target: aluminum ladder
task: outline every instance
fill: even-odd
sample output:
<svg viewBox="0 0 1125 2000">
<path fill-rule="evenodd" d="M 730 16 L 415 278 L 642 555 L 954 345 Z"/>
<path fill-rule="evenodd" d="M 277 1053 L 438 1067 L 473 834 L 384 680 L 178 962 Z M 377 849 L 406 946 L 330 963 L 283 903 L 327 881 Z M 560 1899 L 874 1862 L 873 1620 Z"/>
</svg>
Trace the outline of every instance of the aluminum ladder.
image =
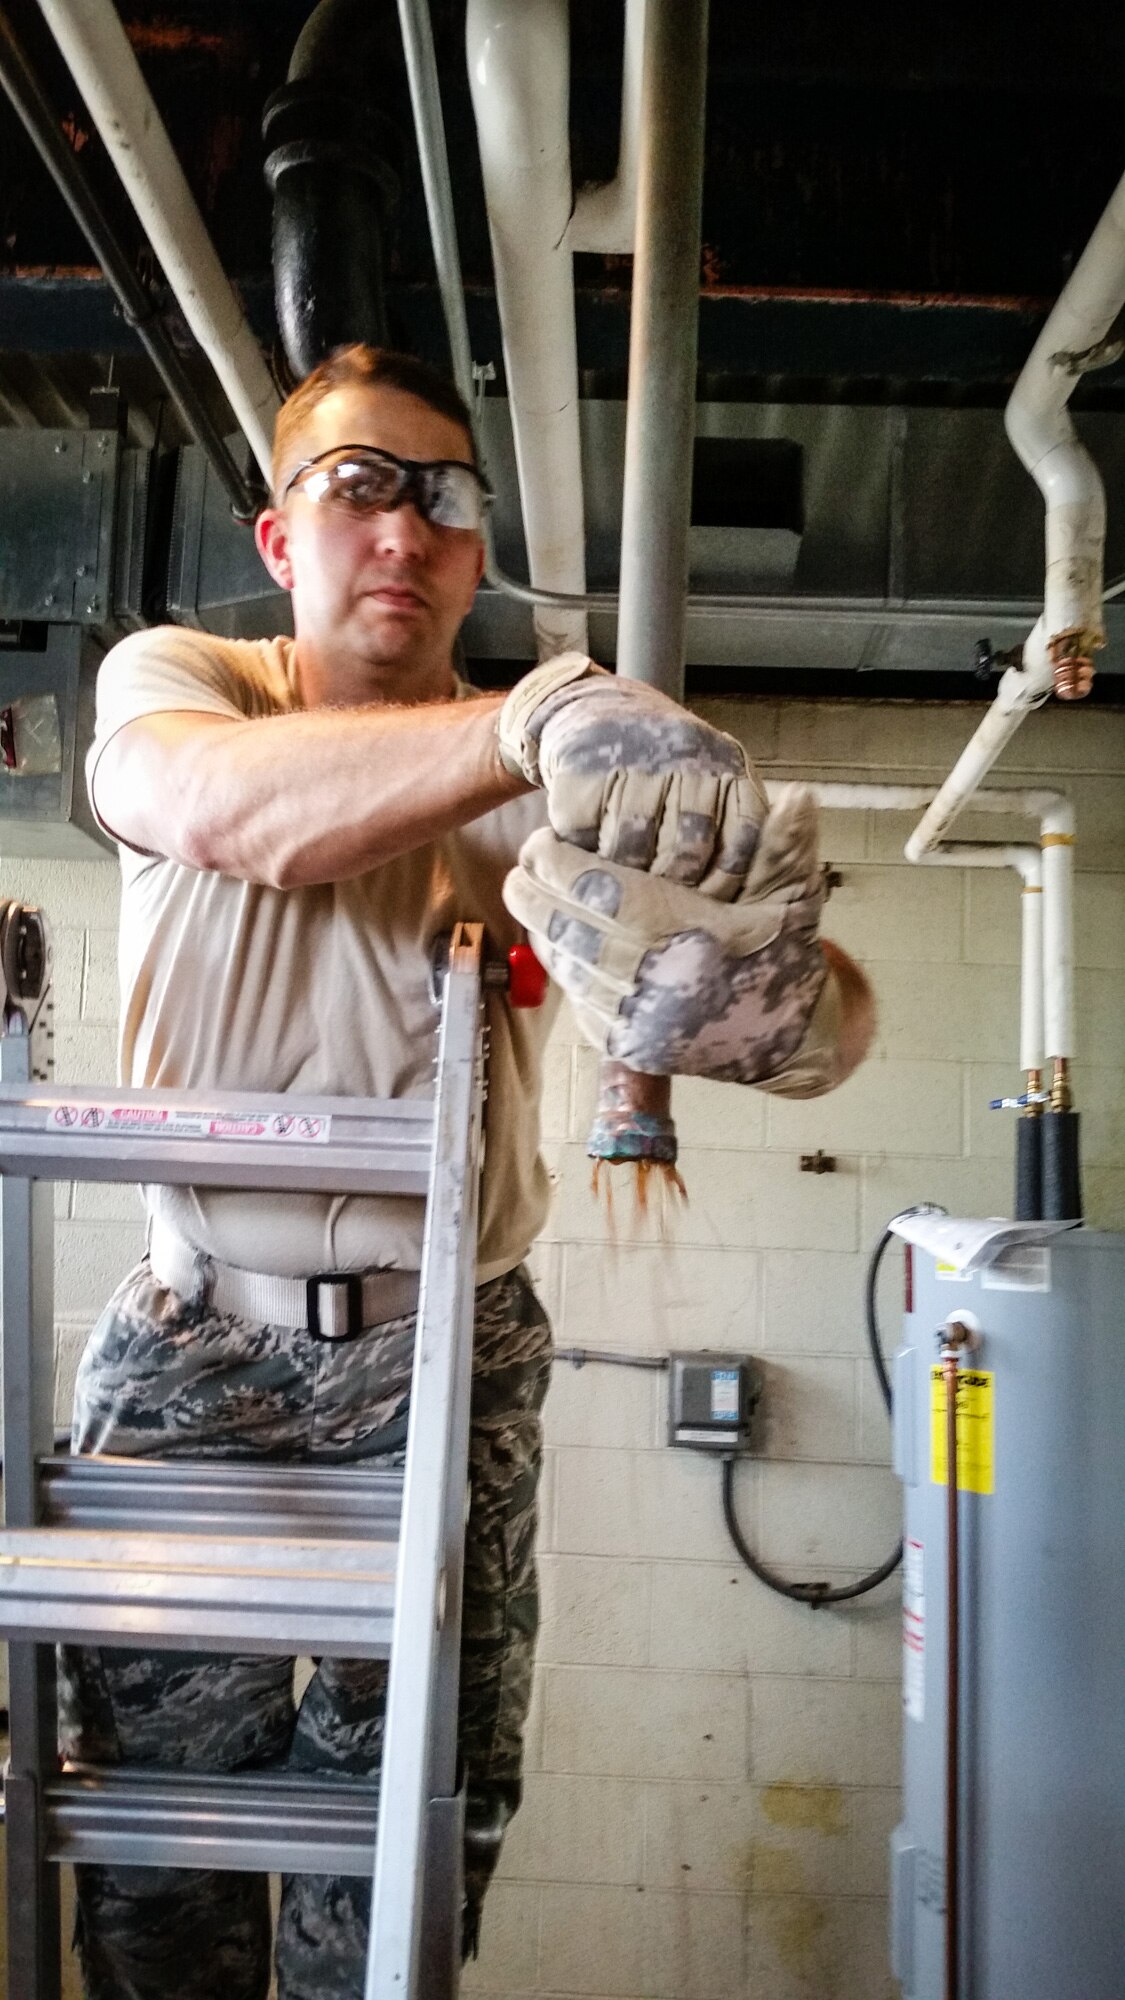
<svg viewBox="0 0 1125 2000">
<path fill-rule="evenodd" d="M 3 1362 L 4 1527 L 0 1537 L 0 1635 L 10 1640 L 10 1759 L 5 1781 L 9 1991 L 20 2000 L 56 2000 L 61 1986 L 58 1862 L 87 1862 L 364 1875 L 375 1869 L 365 2000 L 450 2000 L 459 1982 L 463 1800 L 458 1791 L 456 1729 L 484 1056 L 482 927 L 463 924 L 454 932 L 444 973 L 433 1102 L 55 1087 L 32 1083 L 25 1015 L 8 992 L 0 1054 L 0 1328 Z M 407 1194 L 427 1201 L 405 1469 L 59 1457 L 53 1451 L 53 1180 L 188 1183 L 267 1190 Z M 131 1768 L 59 1768 L 54 1649 L 60 1639 L 92 1644 L 390 1658 L 381 1781 L 247 1772 L 221 1777 Z"/>
</svg>

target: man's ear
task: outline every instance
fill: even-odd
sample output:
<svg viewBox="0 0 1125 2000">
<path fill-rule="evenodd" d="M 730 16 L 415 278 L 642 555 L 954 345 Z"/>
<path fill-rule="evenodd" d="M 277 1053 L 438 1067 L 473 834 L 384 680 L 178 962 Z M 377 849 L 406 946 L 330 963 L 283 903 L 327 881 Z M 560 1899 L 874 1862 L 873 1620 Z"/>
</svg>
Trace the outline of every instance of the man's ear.
<svg viewBox="0 0 1125 2000">
<path fill-rule="evenodd" d="M 257 549 L 272 579 L 287 592 L 293 589 L 294 579 L 289 550 L 288 522 L 283 510 L 278 508 L 265 508 L 255 521 L 254 532 Z"/>
</svg>

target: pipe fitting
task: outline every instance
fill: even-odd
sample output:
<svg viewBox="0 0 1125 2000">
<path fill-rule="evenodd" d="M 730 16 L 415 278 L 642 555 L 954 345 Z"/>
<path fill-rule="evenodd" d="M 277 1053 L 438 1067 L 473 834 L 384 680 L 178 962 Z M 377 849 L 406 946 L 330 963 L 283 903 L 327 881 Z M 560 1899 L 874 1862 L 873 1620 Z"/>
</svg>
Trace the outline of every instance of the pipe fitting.
<svg viewBox="0 0 1125 2000">
<path fill-rule="evenodd" d="M 1054 693 L 1058 699 L 1067 701 L 1085 698 L 1092 689 L 1094 670 L 1092 658 L 1078 649 L 1084 641 L 1091 644 L 1089 633 L 1074 631 L 1052 637 L 1048 648 L 1051 660 Z M 1095 638 L 1092 643 L 1099 646 L 1104 645 L 1104 638 Z"/>
<path fill-rule="evenodd" d="M 385 64 L 376 60 L 375 40 L 385 25 L 378 8 L 357 9 L 351 0 L 321 0 L 296 46 L 287 83 L 267 99 L 261 128 L 268 150 L 263 172 L 273 200 L 273 262 L 277 315 L 287 359 L 296 379 L 302 379 L 335 347 L 352 341 L 384 346 L 388 336 L 383 276 L 385 231 L 399 194 L 403 146 L 396 124 L 371 97 L 365 79 L 384 74 Z"/>
<path fill-rule="evenodd" d="M 599 1067 L 599 1093 L 595 1116 L 585 1148 L 589 1157 L 614 1163 L 645 1160 L 674 1165 L 678 1155 L 678 1143 L 670 1107 L 671 1085 L 670 1078 L 637 1073 L 619 1061 L 604 1059 Z"/>
</svg>

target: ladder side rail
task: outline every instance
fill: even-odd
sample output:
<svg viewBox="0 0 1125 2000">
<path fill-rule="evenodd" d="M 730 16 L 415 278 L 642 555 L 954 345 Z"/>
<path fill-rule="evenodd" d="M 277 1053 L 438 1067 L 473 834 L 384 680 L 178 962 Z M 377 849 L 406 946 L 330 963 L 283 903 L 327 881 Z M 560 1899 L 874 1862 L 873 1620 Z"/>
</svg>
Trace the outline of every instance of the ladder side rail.
<svg viewBox="0 0 1125 2000">
<path fill-rule="evenodd" d="M 472 1335 L 482 1080 L 480 1047 L 482 931 L 477 924 L 455 930 L 443 997 L 435 1098 L 433 1169 L 426 1220 L 405 1474 L 394 1633 L 390 1666 L 370 1928 L 365 2000 L 416 2000 L 430 1787 L 434 1769 L 430 1743 L 441 1636 L 447 1610 L 460 1612 L 460 1577 L 448 1578 L 451 1487 L 455 1487 L 462 1525 L 451 1560 L 458 1571 L 463 1561 L 464 1496 L 467 1478 L 467 1419 L 454 1409 L 459 1392 L 467 1402 L 469 1374 L 460 1364 Z M 456 1468 L 450 1461 L 455 1437 L 465 1453 Z"/>
<path fill-rule="evenodd" d="M 53 1444 L 53 1188 L 48 1182 L 5 1176 L 0 1184 L 0 1350 L 3 1360 L 2 1414 L 5 1527 L 34 1527 L 39 1519 L 38 1460 Z M 46 1838 L 44 1785 L 56 1774 L 58 1733 L 54 1648 L 25 1641 L 9 1645 L 9 1762 L 5 1780 L 7 1945 L 10 1991 L 33 2000 L 57 2000 L 61 1984 L 59 1879 L 56 1871 L 43 1866 Z M 11 1031 L 0 1038 L 0 1082 L 27 1088 L 30 1075 L 30 1044 L 26 1033 Z"/>
</svg>

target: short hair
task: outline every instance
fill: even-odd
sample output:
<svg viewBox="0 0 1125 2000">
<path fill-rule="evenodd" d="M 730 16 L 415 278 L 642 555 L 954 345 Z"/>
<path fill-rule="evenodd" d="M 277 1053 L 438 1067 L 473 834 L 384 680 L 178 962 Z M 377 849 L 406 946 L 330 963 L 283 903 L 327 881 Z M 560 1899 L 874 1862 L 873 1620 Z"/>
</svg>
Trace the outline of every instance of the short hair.
<svg viewBox="0 0 1125 2000">
<path fill-rule="evenodd" d="M 275 419 L 272 460 L 273 490 L 279 494 L 295 454 L 296 442 L 314 409 L 333 392 L 344 387 L 387 387 L 412 396 L 460 426 L 466 432 L 472 463 L 478 461 L 470 411 L 454 383 L 419 358 L 392 350 L 356 343 L 336 348 L 303 379 L 282 404 Z"/>
</svg>

